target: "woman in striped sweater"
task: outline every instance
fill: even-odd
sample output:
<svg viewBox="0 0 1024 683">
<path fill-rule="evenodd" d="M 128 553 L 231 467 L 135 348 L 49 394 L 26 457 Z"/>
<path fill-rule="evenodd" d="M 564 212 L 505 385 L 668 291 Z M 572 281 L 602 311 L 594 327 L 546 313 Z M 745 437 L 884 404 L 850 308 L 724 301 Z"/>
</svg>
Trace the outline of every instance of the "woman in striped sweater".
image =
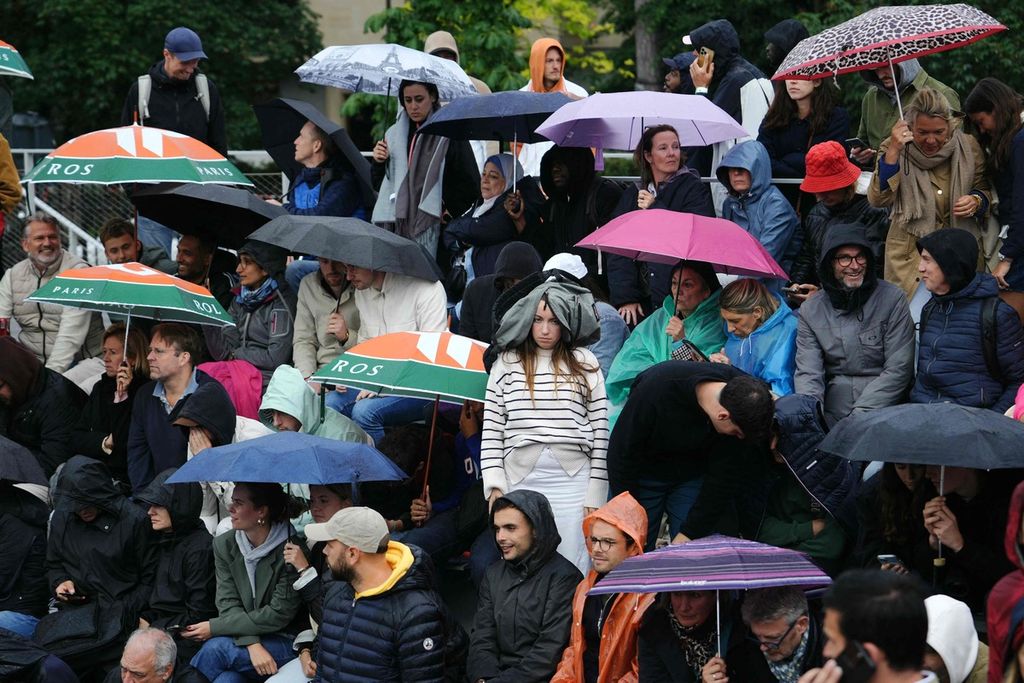
<svg viewBox="0 0 1024 683">
<path fill-rule="evenodd" d="M 494 341 L 502 351 L 490 370 L 483 424 L 481 464 L 485 495 L 490 502 L 511 490 L 530 489 L 546 495 L 552 507 L 561 539 L 558 551 L 585 572 L 589 567 L 589 558 L 582 534 L 582 517 L 606 502 L 608 485 L 605 460 L 608 440 L 607 403 L 603 377 L 597 359 L 585 346 L 600 334 L 591 292 L 575 284 L 555 278 L 540 284 L 512 306 L 502 318 Z"/>
</svg>

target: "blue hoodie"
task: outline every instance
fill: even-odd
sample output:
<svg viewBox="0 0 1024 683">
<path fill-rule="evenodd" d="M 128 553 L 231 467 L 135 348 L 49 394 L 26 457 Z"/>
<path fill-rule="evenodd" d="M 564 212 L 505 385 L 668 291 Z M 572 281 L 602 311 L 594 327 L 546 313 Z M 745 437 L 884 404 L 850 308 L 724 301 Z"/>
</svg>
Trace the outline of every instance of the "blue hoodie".
<svg viewBox="0 0 1024 683">
<path fill-rule="evenodd" d="M 726 154 L 717 170 L 718 180 L 730 190 L 722 208 L 722 217 L 738 224 L 759 240 L 768 252 L 786 272 L 791 268 L 802 244 L 802 232 L 798 230 L 799 219 L 792 206 L 780 191 L 771 184 L 771 162 L 765 146 L 753 139 L 735 146 Z M 739 168 L 747 170 L 751 176 L 751 186 L 749 191 L 741 196 L 732 191 L 728 176 L 729 168 Z"/>
<path fill-rule="evenodd" d="M 724 350 L 733 366 L 768 383 L 776 396 L 784 396 L 794 392 L 795 357 L 798 320 L 796 316 L 781 297 L 776 296 L 779 303 L 778 309 L 745 339 L 728 332 Z"/>
</svg>

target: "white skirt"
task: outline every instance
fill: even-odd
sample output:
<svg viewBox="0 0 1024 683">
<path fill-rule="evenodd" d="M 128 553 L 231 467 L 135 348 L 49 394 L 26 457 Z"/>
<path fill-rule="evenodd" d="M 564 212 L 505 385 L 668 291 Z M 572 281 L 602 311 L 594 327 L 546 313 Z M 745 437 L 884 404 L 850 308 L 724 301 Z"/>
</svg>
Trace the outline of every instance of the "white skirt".
<svg viewBox="0 0 1024 683">
<path fill-rule="evenodd" d="M 589 482 L 590 468 L 589 460 L 573 477 L 567 474 L 549 447 L 544 447 L 531 472 L 520 481 L 510 486 L 510 490 L 530 490 L 543 494 L 549 502 L 561 541 L 557 551 L 575 565 L 585 576 L 590 568 L 590 560 L 582 530 L 585 500 Z"/>
</svg>

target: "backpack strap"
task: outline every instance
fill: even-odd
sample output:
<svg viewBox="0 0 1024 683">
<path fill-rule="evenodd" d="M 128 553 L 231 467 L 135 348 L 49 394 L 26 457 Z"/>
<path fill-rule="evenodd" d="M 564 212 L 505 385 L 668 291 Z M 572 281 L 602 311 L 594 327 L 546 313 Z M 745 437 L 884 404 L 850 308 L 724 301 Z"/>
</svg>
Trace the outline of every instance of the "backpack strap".
<svg viewBox="0 0 1024 683">
<path fill-rule="evenodd" d="M 203 107 L 206 114 L 207 122 L 209 122 L 211 109 L 209 83 L 205 74 L 197 73 L 195 82 L 200 102 Z"/>
<path fill-rule="evenodd" d="M 152 86 L 152 78 L 147 74 L 138 77 L 138 104 L 137 102 L 138 121 L 139 125 L 143 124 L 144 120 L 149 117 L 148 102 L 149 102 Z"/>
<path fill-rule="evenodd" d="M 996 310 L 1001 299 L 998 295 L 987 298 L 983 303 L 981 321 L 982 343 L 983 354 L 986 367 L 991 377 L 1001 377 L 997 356 L 997 327 Z"/>
</svg>

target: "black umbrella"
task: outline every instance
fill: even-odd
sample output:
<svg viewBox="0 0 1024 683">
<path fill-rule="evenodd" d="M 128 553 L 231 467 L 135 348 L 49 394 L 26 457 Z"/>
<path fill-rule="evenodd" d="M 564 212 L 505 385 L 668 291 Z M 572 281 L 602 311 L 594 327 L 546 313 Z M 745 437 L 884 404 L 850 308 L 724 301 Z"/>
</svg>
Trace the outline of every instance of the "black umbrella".
<svg viewBox="0 0 1024 683">
<path fill-rule="evenodd" d="M 510 91 L 456 99 L 430 116 L 430 120 L 418 131 L 424 135 L 437 135 L 459 140 L 492 140 L 530 143 L 547 142 L 547 138 L 536 133 L 535 129 L 561 107 L 574 101 L 563 93 L 538 93 L 522 91 Z"/>
<path fill-rule="evenodd" d="M 48 481 L 35 455 L 27 448 L 5 437 L 0 436 L 0 480 L 16 483 L 27 483 L 48 486 Z"/>
<path fill-rule="evenodd" d="M 131 198 L 139 213 L 181 233 L 205 236 L 216 241 L 219 246 L 236 249 L 242 245 L 250 233 L 274 218 L 288 213 L 283 207 L 265 201 L 250 191 L 219 185 L 177 184 L 163 183 L 149 186 L 138 185 Z"/>
<path fill-rule="evenodd" d="M 249 238 L 278 246 L 293 252 L 313 255 L 343 262 L 354 266 L 409 276 L 431 281 L 439 281 L 442 276 L 434 258 L 418 243 L 356 218 L 301 216 L 284 215 L 275 219 L 252 234 Z"/>
<path fill-rule="evenodd" d="M 339 152 L 338 160 L 354 172 L 359 183 L 364 205 L 372 208 L 377 198 L 371 182 L 369 161 L 359 152 L 343 127 L 331 120 L 310 103 L 298 100 L 279 98 L 268 103 L 252 106 L 260 125 L 263 145 L 280 169 L 293 181 L 303 166 L 294 160 L 295 150 L 294 141 L 307 121 L 311 121 L 331 138 Z"/>
</svg>

